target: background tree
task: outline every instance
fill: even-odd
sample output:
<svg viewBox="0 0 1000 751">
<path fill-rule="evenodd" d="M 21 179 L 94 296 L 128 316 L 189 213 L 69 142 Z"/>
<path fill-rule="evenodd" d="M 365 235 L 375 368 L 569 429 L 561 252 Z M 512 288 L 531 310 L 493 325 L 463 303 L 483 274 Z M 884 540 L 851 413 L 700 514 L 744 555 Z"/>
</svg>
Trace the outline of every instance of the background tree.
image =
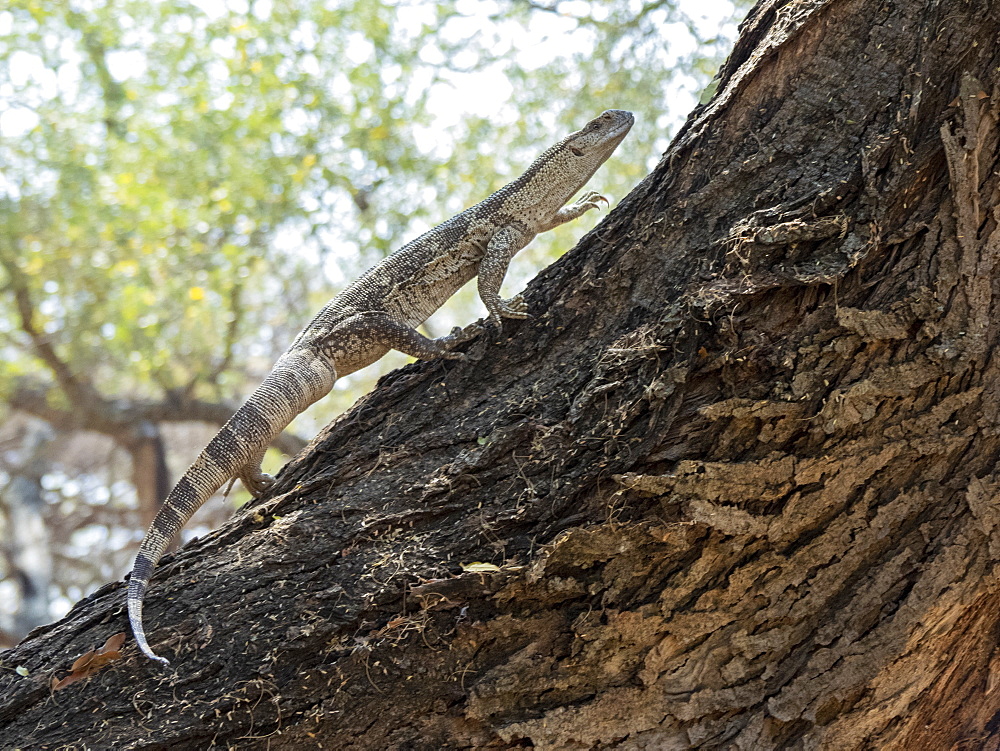
<svg viewBox="0 0 1000 751">
<path fill-rule="evenodd" d="M 125 628 L 123 587 L 115 582 L 7 655 L 0 685 L 2 742 L 45 749 L 71 743 L 144 748 L 230 744 L 242 747 L 429 748 L 998 748 L 997 488 L 998 296 L 995 274 L 1000 248 L 1000 137 L 995 73 L 1000 67 L 1000 14 L 991 0 L 944 4 L 919 0 L 765 0 L 752 11 L 711 101 L 692 115 L 655 169 L 599 228 L 529 285 L 527 300 L 535 318 L 506 328 L 503 341 L 476 340 L 465 363 L 420 362 L 388 377 L 283 473 L 272 493 L 161 567 L 146 604 L 153 643 L 177 662 L 167 672 L 139 658 L 129 644 L 112 668 L 50 694 L 50 676 L 65 676 L 74 657 Z"/>
<path fill-rule="evenodd" d="M 0 481 L 13 483 L 19 467 L 31 465 L 50 559 L 58 559 L 52 582 L 37 597 L 61 596 L 62 607 L 125 571 L 136 544 L 171 483 L 310 317 L 336 290 L 387 251 L 484 196 L 520 170 L 552 137 L 613 103 L 639 112 L 636 142 L 664 143 L 665 95 L 698 91 L 728 44 L 725 34 L 710 40 L 671 2 L 636 8 L 624 2 L 489 5 L 485 4 L 287 1 L 50 3 L 16 0 L 0 12 L 0 394 L 8 420 L 0 439 L 11 449 Z M 406 361 L 397 355 L 378 369 L 340 383 L 334 394 L 296 425 L 307 437 L 372 386 L 379 374 Z M 13 553 L 2 560 L 0 623 L 17 639 L 29 624 L 19 616 L 25 574 Z M 643 172 L 649 150 L 602 173 L 600 187 L 620 198 Z M 445 329 L 478 316 L 474 295 L 463 294 L 430 328 Z M 23 440 L 24 414 L 43 419 L 57 433 L 57 451 Z M 537 268 L 570 242 L 568 229 L 538 244 L 519 269 Z M 207 508 L 188 534 L 213 525 L 229 513 L 220 502 Z M 472 92 L 490 89 L 489 111 L 468 110 Z M 2 511 L 13 520 L 24 506 L 1 490 Z M 663 24 L 687 27 L 671 48 L 664 45 Z M 305 442 L 287 434 L 277 447 L 289 456 Z M 19 524 L 9 521 L 0 527 L 13 547 Z M 30 608 L 43 623 L 46 608 Z"/>
</svg>

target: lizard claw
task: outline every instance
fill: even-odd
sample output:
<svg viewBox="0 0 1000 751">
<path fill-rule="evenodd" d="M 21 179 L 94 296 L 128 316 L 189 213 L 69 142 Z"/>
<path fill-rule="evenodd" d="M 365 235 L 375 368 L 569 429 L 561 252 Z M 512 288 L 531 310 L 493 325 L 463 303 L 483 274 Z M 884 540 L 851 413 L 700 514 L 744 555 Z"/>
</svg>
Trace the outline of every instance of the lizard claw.
<svg viewBox="0 0 1000 751">
<path fill-rule="evenodd" d="M 473 325 L 465 329 L 455 326 L 450 333 L 446 336 L 433 341 L 441 347 L 437 357 L 444 359 L 455 360 L 464 360 L 468 358 L 465 353 L 453 351 L 453 348 L 474 338 L 480 333 L 482 327 L 477 327 Z"/>
<path fill-rule="evenodd" d="M 610 206 L 609 200 L 604 196 L 595 191 L 588 191 L 575 203 L 579 206 L 588 209 L 593 208 L 600 209 L 600 202 L 603 202 L 605 205 Z"/>
<path fill-rule="evenodd" d="M 487 326 L 488 328 L 494 336 L 498 336 L 502 333 L 503 323 L 503 319 L 499 313 L 490 313 L 490 314 L 487 320 Z"/>
<path fill-rule="evenodd" d="M 272 485 L 275 481 L 274 477 L 257 469 L 240 475 L 240 479 L 244 486 L 253 497 L 257 498 Z"/>
<path fill-rule="evenodd" d="M 472 324 L 465 328 L 455 326 L 446 338 L 447 342 L 447 346 L 451 347 L 472 340 L 481 333 L 481 328 L 476 324 Z"/>
<path fill-rule="evenodd" d="M 522 295 L 519 294 L 508 300 L 500 300 L 496 306 L 490 310 L 487 326 L 490 328 L 493 335 L 498 336 L 502 333 L 503 323 L 503 318 L 520 319 L 525 319 L 531 317 L 527 310 L 527 304 Z"/>
<path fill-rule="evenodd" d="M 500 311 L 499 312 L 501 316 L 514 319 L 525 319 L 530 317 L 528 310 L 528 306 L 522 295 L 519 294 L 505 301 L 501 301 Z"/>
</svg>

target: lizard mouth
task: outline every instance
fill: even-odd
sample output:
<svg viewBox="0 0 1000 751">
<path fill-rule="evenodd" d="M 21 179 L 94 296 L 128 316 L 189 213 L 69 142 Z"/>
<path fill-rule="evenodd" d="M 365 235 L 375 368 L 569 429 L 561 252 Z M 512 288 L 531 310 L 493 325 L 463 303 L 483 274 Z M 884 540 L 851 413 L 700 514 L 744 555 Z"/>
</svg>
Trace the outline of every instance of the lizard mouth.
<svg viewBox="0 0 1000 751">
<path fill-rule="evenodd" d="M 602 144 L 612 152 L 629 132 L 635 121 L 633 113 L 629 111 L 619 110 L 609 110 L 608 113 L 613 114 L 617 122 L 606 135 Z"/>
</svg>

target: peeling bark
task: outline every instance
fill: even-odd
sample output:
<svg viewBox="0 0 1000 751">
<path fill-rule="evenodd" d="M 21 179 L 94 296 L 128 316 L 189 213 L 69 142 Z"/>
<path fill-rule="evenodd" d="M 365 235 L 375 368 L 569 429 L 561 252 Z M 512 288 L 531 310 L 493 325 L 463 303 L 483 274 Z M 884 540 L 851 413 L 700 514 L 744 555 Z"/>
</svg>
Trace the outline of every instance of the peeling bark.
<svg viewBox="0 0 1000 751">
<path fill-rule="evenodd" d="M 693 114 L 655 171 L 579 246 L 532 283 L 526 296 L 535 318 L 505 327 L 504 342 L 472 342 L 468 363 L 419 363 L 391 374 L 282 473 L 274 491 L 217 532 L 163 561 L 147 600 L 147 625 L 156 651 L 174 658 L 171 671 L 140 660 L 128 645 L 122 662 L 52 695 L 48 678 L 125 626 L 122 584 L 109 584 L 57 624 L 35 632 L 2 662 L 28 668 L 28 678 L 4 671 L 0 680 L 0 745 L 141 748 L 195 747 L 385 749 L 998 748 L 999 591 L 994 561 L 1000 555 L 997 312 L 1000 9 L 990 0 L 769 0 L 751 12 L 713 100 Z"/>
</svg>

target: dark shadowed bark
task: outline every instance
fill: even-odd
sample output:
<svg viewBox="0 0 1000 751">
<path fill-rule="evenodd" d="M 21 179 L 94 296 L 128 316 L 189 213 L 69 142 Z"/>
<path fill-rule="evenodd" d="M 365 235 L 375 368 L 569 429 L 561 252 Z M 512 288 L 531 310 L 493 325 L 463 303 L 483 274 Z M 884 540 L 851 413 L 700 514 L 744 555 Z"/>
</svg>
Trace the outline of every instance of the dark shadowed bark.
<svg viewBox="0 0 1000 751">
<path fill-rule="evenodd" d="M 130 640 L 119 660 L 97 675 L 50 694 L 51 675 L 64 676 L 77 656 L 125 628 L 123 585 L 111 584 L 7 654 L 0 682 L 0 745 L 44 749 L 70 744 L 122 748 L 200 747 L 374 749 L 997 748 L 1000 599 L 995 564 L 1000 553 L 998 307 L 997 131 L 1000 7 L 988 0 L 773 0 L 753 10 L 713 100 L 691 118 L 658 167 L 595 231 L 528 288 L 533 320 L 507 324 L 502 341 L 474 341 L 468 363 L 426 362 L 394 372 L 284 471 L 275 490 L 217 532 L 165 560 L 154 578 L 145 613 L 153 647 L 174 661 L 167 670 L 140 659 Z M 643 143 L 626 143 L 619 158 L 639 158 Z"/>
</svg>

